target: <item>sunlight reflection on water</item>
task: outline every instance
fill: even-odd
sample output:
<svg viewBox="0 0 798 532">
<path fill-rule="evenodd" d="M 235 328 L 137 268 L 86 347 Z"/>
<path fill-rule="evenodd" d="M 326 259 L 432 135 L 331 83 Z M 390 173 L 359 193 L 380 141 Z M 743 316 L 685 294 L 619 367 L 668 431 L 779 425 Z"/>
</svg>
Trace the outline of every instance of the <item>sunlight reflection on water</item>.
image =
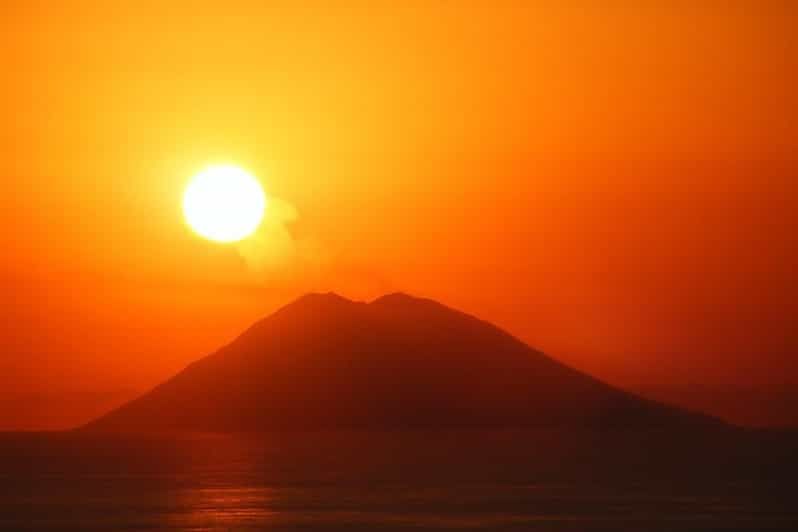
<svg viewBox="0 0 798 532">
<path fill-rule="evenodd" d="M 269 488 L 241 488 L 228 487 L 224 488 L 206 488 L 181 491 L 177 496 L 174 510 L 165 521 L 164 525 L 188 529 L 226 529 L 266 525 L 274 520 L 278 513 L 270 509 L 274 490 Z"/>
<path fill-rule="evenodd" d="M 390 432 L 382 434 L 335 434 L 280 437 L 209 436 L 138 439 L 71 438 L 48 435 L 0 435 L 0 529 L 140 530 L 145 529 L 203 530 L 302 530 L 353 531 L 426 529 L 441 530 L 539 530 L 543 531 L 638 530 L 794 530 L 796 514 L 788 499 L 773 497 L 781 491 L 753 482 L 763 465 L 758 460 L 746 469 L 724 457 L 716 463 L 706 461 L 682 464 L 651 462 L 652 446 L 633 437 L 629 442 L 590 440 L 589 445 L 563 445 L 563 438 L 542 434 L 416 434 Z"/>
</svg>

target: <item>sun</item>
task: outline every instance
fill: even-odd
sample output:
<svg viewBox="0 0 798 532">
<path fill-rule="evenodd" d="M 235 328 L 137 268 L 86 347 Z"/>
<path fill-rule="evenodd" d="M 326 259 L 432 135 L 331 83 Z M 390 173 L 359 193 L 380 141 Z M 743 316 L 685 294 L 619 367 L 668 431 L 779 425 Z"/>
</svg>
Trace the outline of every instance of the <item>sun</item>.
<svg viewBox="0 0 798 532">
<path fill-rule="evenodd" d="M 192 178 L 183 195 L 183 211 L 186 222 L 197 234 L 212 241 L 226 243 L 239 241 L 251 235 L 258 227 L 262 221 L 267 202 L 262 186 L 254 176 L 239 167 L 230 165 L 215 165 L 207 168 Z"/>
</svg>

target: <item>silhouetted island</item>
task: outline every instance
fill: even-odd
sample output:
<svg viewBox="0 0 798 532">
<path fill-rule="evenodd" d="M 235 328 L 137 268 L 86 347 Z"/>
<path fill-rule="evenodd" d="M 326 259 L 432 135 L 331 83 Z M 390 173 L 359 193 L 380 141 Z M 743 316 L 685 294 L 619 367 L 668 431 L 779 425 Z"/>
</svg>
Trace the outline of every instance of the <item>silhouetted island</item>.
<svg viewBox="0 0 798 532">
<path fill-rule="evenodd" d="M 593 427 L 602 428 L 662 428 L 723 425 L 718 419 L 650 401 L 620 390 L 562 364 L 527 345 L 493 325 L 433 301 L 397 293 L 384 296 L 369 303 L 355 302 L 331 293 L 306 295 L 258 322 L 227 346 L 197 361 L 155 389 L 83 427 L 98 431 L 188 430 L 193 431 L 258 431 L 288 428 Z"/>
</svg>

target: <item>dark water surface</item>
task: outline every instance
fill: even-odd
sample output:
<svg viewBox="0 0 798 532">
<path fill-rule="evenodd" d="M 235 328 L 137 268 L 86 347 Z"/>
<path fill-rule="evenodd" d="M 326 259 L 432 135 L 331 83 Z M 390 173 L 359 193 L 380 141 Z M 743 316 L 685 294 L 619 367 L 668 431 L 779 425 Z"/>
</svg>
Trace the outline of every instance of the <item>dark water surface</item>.
<svg viewBox="0 0 798 532">
<path fill-rule="evenodd" d="M 534 431 L 342 431 L 270 435 L 96 436 L 70 434 L 0 434 L 0 529 L 139 530 L 143 529 L 220 530 L 537 530 L 546 531 L 641 530 L 798 530 L 798 447 L 795 436 L 739 434 L 675 437 L 671 434 Z"/>
</svg>

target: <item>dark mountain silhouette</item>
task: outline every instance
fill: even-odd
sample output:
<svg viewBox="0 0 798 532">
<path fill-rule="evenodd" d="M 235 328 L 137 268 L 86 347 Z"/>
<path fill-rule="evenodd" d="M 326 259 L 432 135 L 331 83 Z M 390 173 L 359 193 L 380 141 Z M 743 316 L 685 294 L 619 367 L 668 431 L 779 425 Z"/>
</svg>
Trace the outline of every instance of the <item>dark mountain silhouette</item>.
<svg viewBox="0 0 798 532">
<path fill-rule="evenodd" d="M 386 295 L 370 303 L 354 302 L 333 294 L 308 294 L 257 323 L 226 347 L 194 363 L 147 394 L 86 425 L 85 429 L 121 431 L 158 430 L 249 431 L 288 428 L 374 427 L 389 428 L 428 427 L 520 427 L 543 426 L 606 427 L 671 427 L 721 424 L 718 420 L 646 400 L 612 387 L 553 360 L 492 325 L 429 300 L 398 294 Z"/>
</svg>

